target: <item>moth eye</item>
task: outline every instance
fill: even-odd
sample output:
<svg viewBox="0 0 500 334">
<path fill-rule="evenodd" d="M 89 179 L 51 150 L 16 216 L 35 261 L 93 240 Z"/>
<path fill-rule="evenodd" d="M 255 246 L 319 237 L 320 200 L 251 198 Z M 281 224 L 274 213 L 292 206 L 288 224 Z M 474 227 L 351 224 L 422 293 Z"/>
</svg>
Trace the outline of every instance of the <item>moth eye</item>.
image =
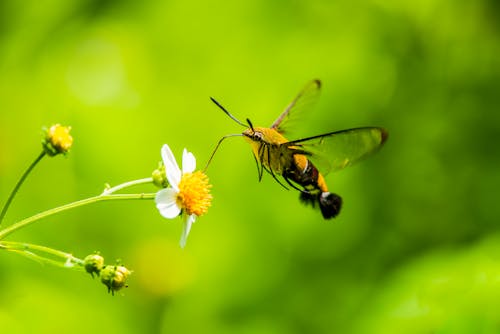
<svg viewBox="0 0 500 334">
<path fill-rule="evenodd" d="M 263 137 L 263 134 L 260 132 L 254 132 L 253 137 L 254 140 L 258 141 L 262 141 Z"/>
</svg>

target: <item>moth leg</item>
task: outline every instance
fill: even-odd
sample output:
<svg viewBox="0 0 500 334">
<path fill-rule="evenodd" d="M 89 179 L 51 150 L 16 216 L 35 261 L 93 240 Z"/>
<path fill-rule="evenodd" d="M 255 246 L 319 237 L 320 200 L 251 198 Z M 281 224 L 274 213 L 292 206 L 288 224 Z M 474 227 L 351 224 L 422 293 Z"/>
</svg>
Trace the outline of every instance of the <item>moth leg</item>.
<svg viewBox="0 0 500 334">
<path fill-rule="evenodd" d="M 275 173 L 272 172 L 272 170 L 268 169 L 265 167 L 264 167 L 266 171 L 270 173 L 272 176 L 284 189 L 289 190 L 289 188 L 284 185 L 277 177 Z"/>
<path fill-rule="evenodd" d="M 261 182 L 263 174 L 264 166 L 262 158 L 265 147 L 265 145 L 263 144 L 261 144 L 258 151 L 258 159 L 254 154 L 254 158 L 256 162 L 257 166 L 259 182 Z M 260 159 L 260 164 L 259 162 Z"/>
<path fill-rule="evenodd" d="M 276 175 L 273 171 L 271 165 L 272 167 L 271 159 L 270 148 L 267 146 L 266 145 L 267 153 L 266 151 L 267 155 L 268 167 L 263 166 L 266 170 L 266 171 L 270 173 L 275 180 L 284 188 L 287 190 L 289 190 L 276 176 Z M 263 154 L 261 155 L 264 155 L 264 152 L 262 152 Z"/>
<path fill-rule="evenodd" d="M 259 162 L 257 158 L 253 154 L 254 160 L 255 160 L 258 173 L 258 178 L 260 183 L 261 181 L 263 172 L 262 174 L 262 171 L 261 164 L 259 164 Z"/>
<path fill-rule="evenodd" d="M 298 187 L 291 182 L 289 178 L 284 175 L 283 176 L 284 180 L 293 188 L 299 191 L 300 192 L 310 193 L 307 190 L 298 188 Z"/>
</svg>

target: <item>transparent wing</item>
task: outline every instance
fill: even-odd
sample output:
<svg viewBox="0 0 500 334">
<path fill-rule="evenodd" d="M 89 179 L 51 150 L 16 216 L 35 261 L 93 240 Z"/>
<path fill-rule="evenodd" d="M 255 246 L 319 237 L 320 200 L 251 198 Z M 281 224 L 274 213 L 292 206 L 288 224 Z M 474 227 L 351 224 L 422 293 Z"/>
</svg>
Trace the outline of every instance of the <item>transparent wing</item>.
<svg viewBox="0 0 500 334">
<path fill-rule="evenodd" d="M 310 160 L 314 163 L 321 173 L 325 175 L 332 171 L 337 171 L 347 167 L 357 162 L 378 151 L 387 139 L 388 134 L 385 129 L 377 127 L 364 127 L 339 131 L 288 142 L 282 146 L 288 147 L 292 146 L 307 155 Z"/>
<path fill-rule="evenodd" d="M 286 133 L 292 127 L 294 122 L 299 119 L 301 114 L 306 110 L 310 109 L 317 100 L 319 96 L 321 85 L 320 80 L 313 80 L 306 85 L 273 123 L 271 127 L 281 133 Z"/>
</svg>

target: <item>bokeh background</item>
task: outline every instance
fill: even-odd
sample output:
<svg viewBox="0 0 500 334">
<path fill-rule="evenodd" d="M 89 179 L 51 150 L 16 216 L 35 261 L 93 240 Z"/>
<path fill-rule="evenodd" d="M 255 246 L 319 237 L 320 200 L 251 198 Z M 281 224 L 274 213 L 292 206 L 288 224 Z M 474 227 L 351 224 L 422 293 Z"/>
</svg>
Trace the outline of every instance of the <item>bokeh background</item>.
<svg viewBox="0 0 500 334">
<path fill-rule="evenodd" d="M 391 134 L 388 143 L 374 158 L 326 178 L 331 189 L 345 198 L 342 214 L 333 221 L 324 221 L 319 213 L 299 204 L 297 192 L 284 190 L 267 174 L 259 184 L 250 148 L 240 137 L 226 141 L 208 169 L 214 199 L 210 212 L 196 221 L 185 249 L 178 248 L 182 220 L 165 221 L 158 213 L 152 201 L 100 203 L 53 216 L 7 238 L 49 246 L 83 257 L 97 250 L 111 263 L 117 258 L 134 271 L 127 289 L 112 297 L 98 281 L 83 273 L 38 264 L 15 254 L 0 252 L 0 332 L 7 333 L 333 333 L 500 333 L 499 131 L 500 127 L 500 7 L 497 1 L 349 1 L 345 0 L 239 1 L 74 1 L 0 1 L 0 202 L 4 202 L 19 176 L 40 151 L 41 126 L 56 123 L 71 125 L 75 142 L 70 156 L 43 160 L 19 192 L 2 226 L 49 208 L 100 193 L 105 183 L 115 184 L 149 176 L 160 159 L 160 146 L 167 142 L 179 158 L 184 146 L 195 154 L 202 168 L 220 136 L 243 130 L 208 100 L 212 95 L 240 119 L 250 118 L 255 125 L 269 125 L 308 80 L 319 78 L 324 82 L 321 99 L 300 125 L 299 134 L 310 135 L 357 126 L 374 125 L 386 127 Z M 136 191 L 156 191 L 146 185 Z"/>
</svg>

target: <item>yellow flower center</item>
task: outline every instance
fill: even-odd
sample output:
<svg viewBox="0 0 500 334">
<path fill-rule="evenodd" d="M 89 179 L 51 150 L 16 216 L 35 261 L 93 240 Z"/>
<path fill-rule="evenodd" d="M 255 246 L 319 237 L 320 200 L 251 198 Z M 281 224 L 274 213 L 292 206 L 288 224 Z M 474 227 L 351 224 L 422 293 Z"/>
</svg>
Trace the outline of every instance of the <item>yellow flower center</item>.
<svg viewBox="0 0 500 334">
<path fill-rule="evenodd" d="M 179 184 L 179 192 L 177 195 L 177 203 L 181 208 L 185 210 L 188 215 L 195 214 L 196 216 L 200 216 L 206 213 L 211 204 L 212 197 L 209 191 L 211 187 L 209 183 L 208 178 L 202 171 L 198 171 L 193 173 L 184 173 Z"/>
<path fill-rule="evenodd" d="M 71 148 L 73 141 L 73 137 L 69 134 L 71 127 L 62 126 L 59 124 L 55 124 L 49 128 L 47 135 L 48 138 L 53 147 L 62 152 L 67 152 Z"/>
</svg>

